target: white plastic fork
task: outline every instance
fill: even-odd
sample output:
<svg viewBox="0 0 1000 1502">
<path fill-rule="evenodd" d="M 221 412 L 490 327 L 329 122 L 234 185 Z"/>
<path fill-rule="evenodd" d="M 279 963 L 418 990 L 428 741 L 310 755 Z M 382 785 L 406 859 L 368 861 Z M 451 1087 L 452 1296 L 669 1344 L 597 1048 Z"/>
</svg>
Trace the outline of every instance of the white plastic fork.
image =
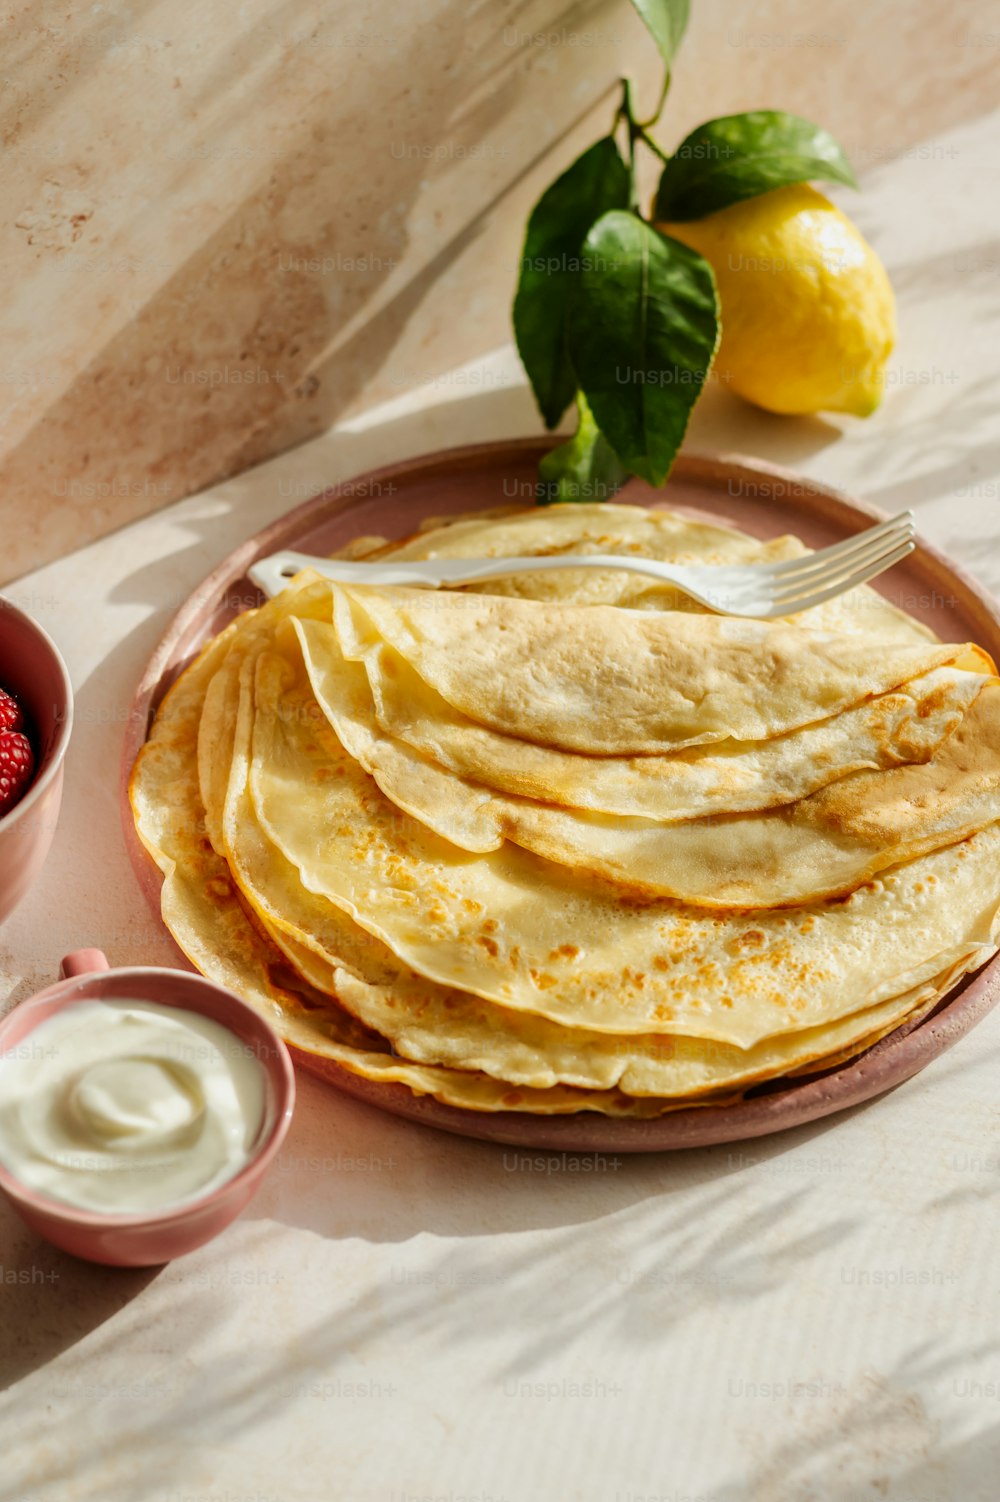
<svg viewBox="0 0 1000 1502">
<path fill-rule="evenodd" d="M 394 563 L 390 560 L 353 561 L 325 558 L 287 550 L 260 559 L 248 569 L 248 577 L 270 599 L 282 591 L 294 575 L 307 568 L 339 583 L 405 585 L 431 588 L 479 582 L 520 573 L 568 569 L 620 569 L 649 576 L 675 586 L 706 607 L 721 614 L 765 619 L 794 614 L 846 593 L 889 569 L 914 549 L 913 512 L 905 511 L 844 541 L 814 553 L 773 564 L 729 565 L 676 565 L 632 555 L 577 554 L 481 559 L 447 559 Z"/>
</svg>

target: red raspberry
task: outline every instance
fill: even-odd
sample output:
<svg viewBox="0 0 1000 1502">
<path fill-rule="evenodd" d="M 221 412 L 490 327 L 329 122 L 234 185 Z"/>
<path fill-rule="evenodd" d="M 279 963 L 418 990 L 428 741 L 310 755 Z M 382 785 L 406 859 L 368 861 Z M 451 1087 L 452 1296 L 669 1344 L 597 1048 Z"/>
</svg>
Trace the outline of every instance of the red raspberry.
<svg viewBox="0 0 1000 1502">
<path fill-rule="evenodd" d="M 22 730 L 24 722 L 20 707 L 13 697 L 0 686 L 0 731 L 9 729 L 14 730 Z"/>
<path fill-rule="evenodd" d="M 0 730 L 0 816 L 6 813 L 19 801 L 30 783 L 34 770 L 34 757 L 30 743 L 25 735 L 19 731 L 5 728 Z"/>
</svg>

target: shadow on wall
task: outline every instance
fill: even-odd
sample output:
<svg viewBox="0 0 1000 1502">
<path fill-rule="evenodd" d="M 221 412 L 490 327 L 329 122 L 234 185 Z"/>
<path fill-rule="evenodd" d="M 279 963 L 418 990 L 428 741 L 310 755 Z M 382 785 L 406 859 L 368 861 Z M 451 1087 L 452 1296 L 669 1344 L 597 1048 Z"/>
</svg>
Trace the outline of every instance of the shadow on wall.
<svg viewBox="0 0 1000 1502">
<path fill-rule="evenodd" d="M 15 293 L 0 314 L 5 412 L 0 418 L 0 579 L 11 578 L 120 524 L 302 441 L 357 404 L 399 394 L 505 340 L 524 218 L 538 189 L 609 123 L 617 75 L 637 76 L 642 98 L 654 96 L 661 68 L 629 0 L 424 0 L 413 9 L 375 0 L 361 16 L 348 0 L 248 0 L 217 21 L 209 10 L 152 3 L 66 12 L 55 0 L 40 0 L 6 27 L 0 170 L 0 255 Z M 798 0 L 762 0 L 750 22 L 734 23 L 731 0 L 696 0 L 662 135 L 669 146 L 705 115 L 778 103 L 821 120 L 842 137 L 863 171 L 909 154 L 911 144 L 993 107 L 994 47 L 985 0 L 946 10 L 925 0 L 885 0 L 861 27 L 851 0 L 821 0 L 805 29 Z"/>
<path fill-rule="evenodd" d="M 152 219 L 164 218 L 163 257 L 170 277 L 127 317 L 127 280 L 111 286 L 90 275 L 110 336 L 0 461 L 0 530 L 16 544 L 0 571 L 6 578 L 326 428 L 385 366 L 404 329 L 457 258 L 479 237 L 495 204 L 612 90 L 617 58 L 594 51 L 548 59 L 538 72 L 521 28 L 591 24 L 625 0 L 571 4 L 559 11 L 547 0 L 503 10 L 446 0 L 419 22 L 386 11 L 384 38 L 342 15 L 339 28 L 356 26 L 358 53 L 311 49 L 300 92 L 288 41 L 302 8 L 296 3 L 270 9 L 216 66 L 179 91 L 178 139 L 190 140 L 190 111 L 213 111 L 205 146 L 170 150 L 170 176 L 160 203 L 131 204 L 112 241 L 138 243 Z M 491 238 L 490 296 L 463 297 L 461 277 L 425 313 L 414 355 L 426 368 L 388 373 L 389 393 L 402 391 L 504 338 L 524 216 L 519 208 L 502 234 L 509 266 L 497 267 L 499 240 Z M 205 203 L 205 154 L 242 150 L 264 159 L 252 165 L 252 189 L 220 223 Z M 101 243 L 102 205 L 81 228 L 80 254 Z M 47 247 L 36 223 L 36 258 L 64 253 L 63 270 L 73 270 L 76 250 Z M 186 213 L 211 229 L 202 240 L 174 232 Z M 263 137 L 253 95 L 269 103 Z M 63 312 L 71 339 L 73 297 Z M 260 80 L 251 92 L 240 85 L 249 75 Z M 548 82 L 558 61 L 560 89 Z M 198 246 L 181 261 L 177 246 Z"/>
</svg>

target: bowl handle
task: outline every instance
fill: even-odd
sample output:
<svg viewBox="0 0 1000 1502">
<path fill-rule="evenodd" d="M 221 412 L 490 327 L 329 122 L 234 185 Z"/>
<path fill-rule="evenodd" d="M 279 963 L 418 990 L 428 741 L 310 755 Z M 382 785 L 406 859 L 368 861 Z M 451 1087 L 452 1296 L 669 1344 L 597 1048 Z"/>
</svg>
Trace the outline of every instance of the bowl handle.
<svg viewBox="0 0 1000 1502">
<path fill-rule="evenodd" d="M 102 950 L 95 948 L 86 948 L 73 952 L 62 959 L 60 966 L 60 979 L 66 979 L 90 973 L 110 970 L 109 961 Z"/>
</svg>

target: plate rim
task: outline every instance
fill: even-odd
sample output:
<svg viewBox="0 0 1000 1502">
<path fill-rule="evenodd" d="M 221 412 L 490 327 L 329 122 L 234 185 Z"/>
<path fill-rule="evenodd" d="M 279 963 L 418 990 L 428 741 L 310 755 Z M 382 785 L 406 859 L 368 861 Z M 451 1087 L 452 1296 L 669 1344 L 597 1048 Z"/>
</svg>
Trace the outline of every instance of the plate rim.
<svg viewBox="0 0 1000 1502">
<path fill-rule="evenodd" d="M 289 1045 L 295 1063 L 346 1094 L 393 1115 L 460 1136 L 539 1151 L 639 1153 L 683 1150 L 752 1140 L 816 1122 L 872 1100 L 905 1082 L 964 1036 L 1000 1001 L 1000 954 L 964 976 L 918 1024 L 893 1031 L 863 1053 L 830 1072 L 726 1106 L 690 1108 L 647 1119 L 611 1117 L 590 1111 L 548 1116 L 514 1112 L 481 1112 L 444 1104 L 405 1085 L 368 1080 L 331 1061 Z M 136 834 L 128 794 L 132 764 L 147 736 L 159 700 L 208 637 L 178 659 L 208 605 L 222 602 L 253 562 L 351 507 L 358 498 L 399 479 L 462 469 L 505 454 L 523 461 L 550 450 L 552 439 L 529 437 L 483 442 L 436 450 L 346 477 L 279 516 L 237 545 L 209 572 L 173 614 L 143 668 L 125 721 L 119 773 L 119 806 L 126 849 L 139 886 L 185 968 L 198 972 L 162 923 L 159 898 L 162 875 Z M 735 451 L 715 453 L 684 450 L 677 459 L 671 478 L 711 481 L 723 470 L 787 488 L 769 498 L 794 515 L 789 497 L 809 497 L 812 507 L 833 522 L 883 521 L 886 511 L 791 468 Z M 976 578 L 920 537 L 912 559 L 936 577 L 958 585 L 982 617 L 1000 634 L 1000 605 Z"/>
</svg>

